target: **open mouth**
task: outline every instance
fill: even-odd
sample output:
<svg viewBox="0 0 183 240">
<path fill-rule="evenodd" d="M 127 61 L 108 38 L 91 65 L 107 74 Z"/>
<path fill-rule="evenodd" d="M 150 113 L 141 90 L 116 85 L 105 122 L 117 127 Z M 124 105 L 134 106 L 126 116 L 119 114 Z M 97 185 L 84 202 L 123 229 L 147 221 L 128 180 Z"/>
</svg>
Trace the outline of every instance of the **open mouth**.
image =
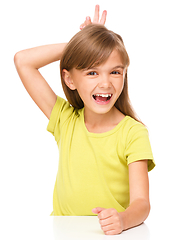
<svg viewBox="0 0 183 240">
<path fill-rule="evenodd" d="M 108 103 L 110 100 L 112 96 L 112 94 L 96 94 L 92 95 L 92 96 L 96 102 L 101 103 Z"/>
</svg>

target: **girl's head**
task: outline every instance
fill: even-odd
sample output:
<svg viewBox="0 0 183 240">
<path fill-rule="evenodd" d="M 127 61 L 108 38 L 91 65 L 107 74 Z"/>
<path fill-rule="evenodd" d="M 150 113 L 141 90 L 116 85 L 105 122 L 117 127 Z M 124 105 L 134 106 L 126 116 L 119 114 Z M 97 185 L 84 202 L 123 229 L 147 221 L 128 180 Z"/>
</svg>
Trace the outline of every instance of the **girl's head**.
<svg viewBox="0 0 183 240">
<path fill-rule="evenodd" d="M 90 24 L 81 31 L 76 34 L 70 41 L 67 45 L 64 51 L 62 56 L 60 65 L 61 77 L 63 89 L 68 100 L 72 106 L 79 109 L 84 107 L 84 104 L 77 90 L 69 87 L 65 80 L 65 71 L 72 72 L 73 69 L 82 70 L 90 69 L 99 66 L 107 61 L 112 52 L 117 51 L 119 55 L 121 60 L 121 64 L 124 66 L 125 72 L 123 88 L 116 102 L 115 103 L 115 107 L 123 113 L 123 114 L 128 115 L 136 119 L 134 112 L 130 104 L 128 94 L 127 71 L 130 61 L 122 39 L 119 35 L 107 29 L 105 26 L 97 24 Z"/>
</svg>

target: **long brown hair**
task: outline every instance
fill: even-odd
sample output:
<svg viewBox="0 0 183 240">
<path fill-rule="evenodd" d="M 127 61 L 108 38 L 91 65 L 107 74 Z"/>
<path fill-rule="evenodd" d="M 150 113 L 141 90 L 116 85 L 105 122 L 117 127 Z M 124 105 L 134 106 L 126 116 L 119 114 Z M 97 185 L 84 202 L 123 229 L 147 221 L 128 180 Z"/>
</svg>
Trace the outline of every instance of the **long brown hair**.
<svg viewBox="0 0 183 240">
<path fill-rule="evenodd" d="M 97 24 L 91 24 L 86 26 L 83 30 L 77 33 L 70 41 L 67 45 L 64 51 L 60 62 L 60 66 L 61 80 L 64 92 L 70 104 L 74 107 L 79 109 L 84 107 L 84 104 L 77 91 L 78 90 L 71 90 L 66 84 L 62 72 L 65 68 L 68 72 L 74 68 L 79 70 L 92 68 L 104 63 L 115 49 L 119 52 L 123 65 L 127 68 L 130 63 L 129 57 L 126 50 L 121 36 L 107 29 L 105 26 Z M 131 105 L 128 93 L 128 82 L 127 73 L 126 71 L 124 82 L 124 86 L 122 91 L 120 95 L 115 104 L 115 107 L 124 114 L 129 116 L 140 122 L 141 122 L 136 115 Z"/>
</svg>

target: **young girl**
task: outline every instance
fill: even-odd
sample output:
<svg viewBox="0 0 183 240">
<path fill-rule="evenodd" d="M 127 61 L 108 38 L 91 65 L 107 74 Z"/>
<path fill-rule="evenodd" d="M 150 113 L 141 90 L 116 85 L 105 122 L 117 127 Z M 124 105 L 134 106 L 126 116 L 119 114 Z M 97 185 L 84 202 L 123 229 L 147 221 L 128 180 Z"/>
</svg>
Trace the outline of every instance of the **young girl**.
<svg viewBox="0 0 183 240">
<path fill-rule="evenodd" d="M 78 215 L 97 215 L 102 229 L 106 235 L 118 234 L 125 230 L 140 224 L 147 218 L 150 210 L 149 194 L 148 171 L 152 170 L 155 166 L 146 128 L 136 117 L 130 104 L 128 95 L 127 72 L 129 64 L 129 58 L 121 37 L 104 27 L 106 16 L 105 10 L 99 23 L 99 7 L 97 4 L 93 24 L 88 16 L 85 23 L 80 26 L 82 30 L 75 35 L 68 44 L 58 44 L 39 47 L 22 51 L 15 55 L 15 64 L 20 77 L 29 94 L 49 120 L 47 130 L 53 134 L 59 149 L 59 163 L 53 198 L 53 216 Z M 40 73 L 38 69 L 50 63 L 61 59 L 60 69 L 63 88 L 68 101 L 64 100 L 55 94 Z"/>
</svg>

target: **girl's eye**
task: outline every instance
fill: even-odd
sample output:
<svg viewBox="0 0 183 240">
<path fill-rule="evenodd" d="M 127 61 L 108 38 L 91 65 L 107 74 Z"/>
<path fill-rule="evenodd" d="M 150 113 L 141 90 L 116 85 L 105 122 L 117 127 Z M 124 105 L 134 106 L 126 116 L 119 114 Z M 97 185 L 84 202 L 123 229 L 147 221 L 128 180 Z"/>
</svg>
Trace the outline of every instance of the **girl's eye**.
<svg viewBox="0 0 183 240">
<path fill-rule="evenodd" d="M 119 74 L 121 73 L 117 71 L 113 71 L 113 72 L 110 73 L 112 74 Z"/>
<path fill-rule="evenodd" d="M 97 73 L 95 72 L 90 72 L 86 75 L 97 75 Z"/>
</svg>

